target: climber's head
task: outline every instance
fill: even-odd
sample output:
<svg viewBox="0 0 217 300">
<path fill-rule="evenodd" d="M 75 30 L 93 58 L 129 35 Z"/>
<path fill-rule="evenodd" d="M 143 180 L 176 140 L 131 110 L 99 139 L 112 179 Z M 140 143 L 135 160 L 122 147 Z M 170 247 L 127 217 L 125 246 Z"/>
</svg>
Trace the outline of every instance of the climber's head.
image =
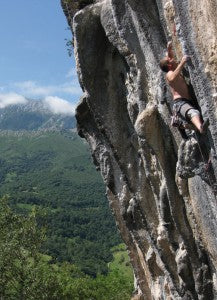
<svg viewBox="0 0 217 300">
<path fill-rule="evenodd" d="M 162 59 L 161 58 L 160 65 L 161 70 L 167 73 L 168 71 L 173 70 L 174 64 L 174 60 L 173 58 L 165 57 Z"/>
</svg>

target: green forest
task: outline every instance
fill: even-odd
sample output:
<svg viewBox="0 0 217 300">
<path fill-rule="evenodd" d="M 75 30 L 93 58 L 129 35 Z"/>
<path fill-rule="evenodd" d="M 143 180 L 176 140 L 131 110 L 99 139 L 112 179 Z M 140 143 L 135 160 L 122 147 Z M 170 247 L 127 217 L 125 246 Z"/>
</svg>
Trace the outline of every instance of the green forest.
<svg viewBox="0 0 217 300">
<path fill-rule="evenodd" d="M 81 272 L 79 268 L 72 264 L 66 263 L 52 263 L 52 258 L 40 252 L 41 246 L 45 240 L 45 231 L 43 227 L 37 226 L 37 211 L 34 209 L 26 216 L 21 215 L 14 213 L 7 203 L 7 199 L 3 197 L 0 201 L 0 224 L 1 228 L 0 235 L 0 295 L 2 300 L 30 299 L 35 300 L 69 299 L 74 300 L 124 300 L 129 299 L 132 289 L 132 274 L 127 266 L 129 264 L 127 255 L 123 245 L 113 248 L 113 253 L 114 259 L 109 267 L 109 271 L 107 275 L 98 274 L 96 278 L 91 277 Z"/>
<path fill-rule="evenodd" d="M 1 226 L 4 237 L 1 241 L 0 247 L 6 251 L 1 254 L 3 261 L 8 260 L 1 267 L 1 279 L 0 284 L 6 291 L 1 291 L 2 299 L 102 299 L 108 300 L 117 299 L 129 299 L 132 292 L 133 284 L 132 272 L 126 252 L 121 244 L 121 240 L 116 228 L 114 220 L 105 195 L 105 188 L 100 175 L 94 168 L 87 144 L 74 132 L 67 130 L 63 131 L 9 132 L 0 132 L 0 156 L 1 172 L 0 177 L 1 187 L 0 191 L 1 197 L 7 196 L 7 202 L 4 198 L 1 208 Z M 20 298 L 22 289 L 32 289 L 32 293 L 40 287 L 43 297 L 24 296 Z M 11 235 L 16 246 L 6 247 L 4 243 L 9 243 Z M 12 218 L 9 227 L 7 218 Z M 13 291 L 12 295 L 8 296 L 9 291 Z M 13 265 L 7 267 L 7 263 Z M 21 272 L 19 276 L 15 272 Z"/>
</svg>

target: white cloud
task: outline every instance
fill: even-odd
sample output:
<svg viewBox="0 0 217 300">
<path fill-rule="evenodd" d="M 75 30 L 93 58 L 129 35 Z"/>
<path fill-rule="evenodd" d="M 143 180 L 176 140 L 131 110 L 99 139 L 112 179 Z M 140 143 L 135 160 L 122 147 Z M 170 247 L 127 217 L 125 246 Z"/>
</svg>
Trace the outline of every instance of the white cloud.
<svg viewBox="0 0 217 300">
<path fill-rule="evenodd" d="M 17 88 L 18 88 L 19 92 L 24 95 L 28 97 L 36 97 L 38 96 L 43 97 L 48 96 L 52 94 L 68 94 L 78 96 L 82 95 L 81 94 L 81 89 L 77 81 L 78 80 L 72 80 L 59 85 L 52 85 L 42 86 L 38 84 L 38 83 L 34 81 L 30 81 L 18 82 L 13 85 Z"/>
<path fill-rule="evenodd" d="M 21 82 L 15 83 L 15 86 L 19 89 L 21 93 L 30 96 L 44 96 L 48 95 L 53 92 L 52 91 L 51 87 L 45 87 L 37 85 L 37 83 L 33 81 L 23 81 L 25 82 Z"/>
<path fill-rule="evenodd" d="M 5 108 L 6 106 L 18 104 L 25 104 L 27 101 L 27 99 L 26 99 L 22 96 L 18 94 L 14 93 L 9 93 L 7 94 L 0 94 L 0 108 Z"/>
<path fill-rule="evenodd" d="M 56 114 L 60 114 L 73 115 L 75 112 L 75 106 L 67 101 L 61 98 L 54 96 L 49 96 L 44 99 L 45 106 L 46 104 L 47 106 L 52 112 Z"/>
</svg>

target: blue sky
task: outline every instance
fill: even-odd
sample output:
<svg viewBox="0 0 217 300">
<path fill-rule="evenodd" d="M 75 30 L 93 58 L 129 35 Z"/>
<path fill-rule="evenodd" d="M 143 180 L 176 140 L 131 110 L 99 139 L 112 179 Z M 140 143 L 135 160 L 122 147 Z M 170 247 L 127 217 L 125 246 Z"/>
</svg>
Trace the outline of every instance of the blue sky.
<svg viewBox="0 0 217 300">
<path fill-rule="evenodd" d="M 22 97 L 26 97 L 34 99 L 43 99 L 47 97 L 53 98 L 57 103 L 59 98 L 63 106 L 65 101 L 69 101 L 73 106 L 79 99 L 81 92 L 77 79 L 75 68 L 74 58 L 68 56 L 65 39 L 71 39 L 71 32 L 67 30 L 68 26 L 60 4 L 60 0 L 0 0 L 0 37 L 1 41 L 0 52 L 0 107 L 8 103 L 13 103 L 13 99 L 19 99 L 22 103 Z"/>
</svg>

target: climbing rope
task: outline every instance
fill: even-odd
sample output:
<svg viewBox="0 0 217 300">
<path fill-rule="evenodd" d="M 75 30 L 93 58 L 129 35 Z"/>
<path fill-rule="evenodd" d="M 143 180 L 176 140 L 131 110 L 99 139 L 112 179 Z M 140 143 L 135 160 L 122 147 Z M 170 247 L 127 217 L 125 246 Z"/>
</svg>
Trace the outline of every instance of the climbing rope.
<svg viewBox="0 0 217 300">
<path fill-rule="evenodd" d="M 173 34 L 176 38 L 176 26 L 175 21 L 174 19 L 173 30 Z"/>
</svg>

